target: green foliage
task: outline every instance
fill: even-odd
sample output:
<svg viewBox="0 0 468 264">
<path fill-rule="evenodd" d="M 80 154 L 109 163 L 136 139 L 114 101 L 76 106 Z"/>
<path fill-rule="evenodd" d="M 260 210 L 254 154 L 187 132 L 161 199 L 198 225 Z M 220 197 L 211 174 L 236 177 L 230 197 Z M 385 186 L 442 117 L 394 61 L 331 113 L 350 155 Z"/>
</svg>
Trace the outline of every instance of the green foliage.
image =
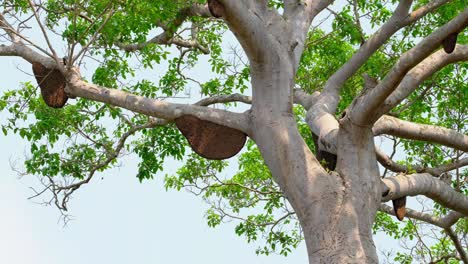
<svg viewBox="0 0 468 264">
<path fill-rule="evenodd" d="M 166 175 L 165 180 L 166 189 L 170 188 L 179 190 L 185 187 L 194 193 L 201 196 L 211 205 L 206 215 L 209 227 L 216 227 L 224 221 L 233 218 L 239 220 L 239 224 L 234 228 L 237 235 L 245 237 L 248 242 L 255 242 L 262 238 L 265 239 L 266 244 L 257 249 L 257 254 L 268 254 L 275 252 L 286 256 L 303 239 L 298 229 L 298 223 L 291 211 L 278 187 L 271 177 L 270 171 L 264 163 L 258 149 L 250 140 L 247 145 L 247 150 L 240 155 L 239 160 L 238 172 L 233 176 L 224 178 L 220 176 L 228 164 L 222 161 L 209 161 L 194 154 L 190 155 L 184 166 L 177 171 L 177 175 Z"/>
</svg>

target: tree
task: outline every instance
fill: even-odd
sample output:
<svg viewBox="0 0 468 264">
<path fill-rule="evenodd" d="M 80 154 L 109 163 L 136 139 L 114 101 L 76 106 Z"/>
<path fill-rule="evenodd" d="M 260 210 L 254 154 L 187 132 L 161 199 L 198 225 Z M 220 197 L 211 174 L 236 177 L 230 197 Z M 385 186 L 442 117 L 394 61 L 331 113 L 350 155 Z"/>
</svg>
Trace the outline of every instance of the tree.
<svg viewBox="0 0 468 264">
<path fill-rule="evenodd" d="M 408 263 L 415 259 L 420 262 L 467 263 L 468 170 L 462 168 L 468 165 L 467 106 L 467 37 L 463 31 L 468 23 L 468 10 L 464 1 L 360 1 L 347 1 L 334 6 L 330 0 L 255 0 L 124 1 L 120 0 L 64 1 L 3 0 L 0 21 L 3 34 L 0 55 L 21 57 L 32 64 L 41 92 L 31 82 L 5 93 L 0 101 L 0 110 L 8 110 L 9 119 L 2 127 L 4 133 L 17 133 L 31 143 L 31 155 L 25 160 L 25 173 L 40 175 L 45 190 L 37 190 L 36 197 L 51 191 L 53 203 L 65 213 L 72 194 L 108 168 L 117 165 L 118 158 L 129 152 L 141 158 L 137 175 L 140 181 L 151 179 L 164 168 L 164 160 L 170 157 L 186 162 L 176 175 L 166 175 L 166 188 L 187 188 L 206 199 L 213 207 L 207 212 L 208 225 L 215 226 L 228 218 L 240 220 L 235 232 L 253 242 L 263 235 L 267 243 L 257 251 L 266 254 L 276 251 L 285 255 L 304 238 L 310 263 L 378 263 L 377 252 L 372 239 L 373 232 L 383 231 L 394 237 L 416 239 L 413 251 L 396 254 L 394 261 Z M 247 134 L 247 149 L 239 155 L 239 171 L 232 177 L 219 177 L 228 164 L 222 159 L 235 155 L 244 142 Z M 188 72 L 207 56 L 215 77 L 208 80 L 198 80 Z M 171 103 L 194 83 L 204 99 L 193 104 Z M 232 48 L 230 60 L 223 59 L 222 35 L 232 32 L 243 50 Z M 423 197 L 430 208 L 405 209 L 407 196 Z M 439 228 L 429 245 L 418 226 L 426 222 Z M 167 69 L 157 82 L 150 78 L 140 78 L 150 72 L 159 72 L 165 61 Z M 391 146 L 391 156 L 375 144 L 376 138 Z M 238 103 L 250 105 L 244 113 L 228 107 Z M 412 219 L 397 225 L 388 214 Z M 42 43 L 30 37 L 30 31 L 42 34 Z M 86 76 L 84 64 L 98 65 Z M 197 154 L 186 154 L 187 143 Z M 395 209 L 382 203 L 392 199 Z M 252 96 L 243 95 L 251 88 Z"/>
</svg>

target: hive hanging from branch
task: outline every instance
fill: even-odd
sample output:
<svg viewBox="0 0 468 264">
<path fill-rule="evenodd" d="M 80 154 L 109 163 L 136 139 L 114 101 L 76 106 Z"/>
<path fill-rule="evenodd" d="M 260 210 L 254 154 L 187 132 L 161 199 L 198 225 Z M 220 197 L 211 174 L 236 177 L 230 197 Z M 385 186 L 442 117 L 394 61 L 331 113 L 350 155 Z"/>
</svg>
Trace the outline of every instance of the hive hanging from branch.
<svg viewBox="0 0 468 264">
<path fill-rule="evenodd" d="M 68 100 L 68 97 L 65 92 L 66 80 L 62 73 L 56 69 L 50 69 L 41 64 L 37 62 L 33 62 L 32 65 L 33 72 L 37 82 L 41 90 L 42 97 L 45 102 L 49 107 L 58 108 L 62 108 Z"/>
<path fill-rule="evenodd" d="M 246 135 L 242 132 L 238 130 L 203 120 L 191 115 L 184 115 L 174 120 L 177 127 L 187 139 L 192 149 L 199 155 L 205 158 L 215 160 L 220 160 L 229 158 L 237 154 L 243 147 L 246 141 Z"/>
<path fill-rule="evenodd" d="M 458 32 L 456 32 L 447 36 L 442 42 L 443 47 L 445 52 L 449 54 L 453 52 L 455 48 L 457 40 Z"/>
<path fill-rule="evenodd" d="M 404 218 L 406 214 L 406 201 L 407 197 L 405 195 L 404 197 L 398 198 L 394 200 L 392 200 L 393 205 L 395 214 L 398 219 L 398 220 L 402 221 Z"/>
<path fill-rule="evenodd" d="M 210 12 L 214 17 L 219 18 L 223 16 L 225 11 L 224 7 L 219 1 L 215 0 L 208 0 L 208 7 Z"/>
</svg>

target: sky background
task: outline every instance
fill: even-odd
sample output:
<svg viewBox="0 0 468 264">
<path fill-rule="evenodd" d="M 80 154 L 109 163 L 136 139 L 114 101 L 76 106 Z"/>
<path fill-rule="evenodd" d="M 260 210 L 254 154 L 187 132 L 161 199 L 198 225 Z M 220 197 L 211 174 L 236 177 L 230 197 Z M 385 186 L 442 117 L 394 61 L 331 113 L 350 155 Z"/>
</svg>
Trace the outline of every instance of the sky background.
<svg viewBox="0 0 468 264">
<path fill-rule="evenodd" d="M 19 264 L 56 264 L 109 263 L 118 264 L 137 263 L 141 264 L 158 263 L 196 263 L 211 264 L 250 263 L 254 264 L 307 263 L 307 255 L 304 243 L 288 257 L 274 255 L 266 257 L 255 255 L 256 245 L 248 244 L 245 240 L 234 233 L 235 222 L 223 224 L 215 229 L 209 228 L 204 217 L 204 213 L 208 206 L 201 199 L 185 191 L 164 191 L 162 180 L 164 175 L 175 171 L 181 164 L 170 162 L 166 163 L 166 171 L 160 174 L 153 180 L 141 183 L 135 178 L 137 161 L 131 158 L 126 158 L 121 161 L 122 167 L 107 171 L 100 177 L 95 177 L 92 182 L 79 190 L 70 202 L 70 207 L 74 220 L 64 227 L 58 210 L 54 207 L 38 204 L 42 199 L 29 200 L 26 198 L 34 194 L 29 187 L 38 185 L 38 179 L 34 176 L 19 177 L 12 169 L 12 165 L 21 168 L 24 157 L 30 152 L 27 143 L 18 136 L 0 134 L 0 234 L 0 263 Z M 20 88 L 20 82 L 33 81 L 31 74 L 31 66 L 19 59 L 2 57 L 0 61 L 0 94 L 7 90 Z M 379 235 L 376 239 L 377 249 L 393 248 L 398 244 Z M 192 71 L 193 76 L 207 78 L 206 73 L 210 71 L 210 65 L 202 64 Z M 5 113 L 0 113 L 0 123 L 5 119 Z M 40 36 L 30 35 L 38 41 Z M 231 169 L 230 174 L 236 173 Z"/>
</svg>

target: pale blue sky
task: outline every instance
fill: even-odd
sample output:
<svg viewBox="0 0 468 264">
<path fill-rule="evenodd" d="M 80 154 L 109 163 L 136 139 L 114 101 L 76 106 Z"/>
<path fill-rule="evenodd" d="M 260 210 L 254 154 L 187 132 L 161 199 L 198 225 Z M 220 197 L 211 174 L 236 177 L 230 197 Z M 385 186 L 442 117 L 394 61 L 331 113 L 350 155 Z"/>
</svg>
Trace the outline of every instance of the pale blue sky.
<svg viewBox="0 0 468 264">
<path fill-rule="evenodd" d="M 288 257 L 276 256 L 259 256 L 255 254 L 256 245 L 250 245 L 242 238 L 235 235 L 234 230 L 235 222 L 222 225 L 214 230 L 207 226 L 204 215 L 207 206 L 202 200 L 185 191 L 165 191 L 162 184 L 163 172 L 154 181 L 146 181 L 140 184 L 135 177 L 137 161 L 130 158 L 123 159 L 121 168 L 105 172 L 103 181 L 98 176 L 88 185 L 78 191 L 70 203 L 71 213 L 76 219 L 63 228 L 58 211 L 55 207 L 46 207 L 26 199 L 33 194 L 29 187 L 38 185 L 38 180 L 33 176 L 27 176 L 20 179 L 11 168 L 11 162 L 20 166 L 29 148 L 26 143 L 17 136 L 0 134 L 0 183 L 0 254 L 0 263 L 17 264 L 58 264 L 107 263 L 120 264 L 137 263 L 141 264 L 168 263 L 196 263 L 211 264 L 250 263 L 254 264 L 307 263 L 307 255 L 304 243 Z M 0 94 L 9 89 L 19 88 L 19 82 L 32 80 L 30 65 L 18 59 L 1 57 L 0 62 Z M 203 65 L 193 70 L 194 75 L 206 79 L 203 75 L 210 71 L 209 65 Z M 380 238 L 376 240 L 379 248 L 390 245 L 396 245 L 395 241 L 386 241 Z M 174 171 L 180 165 L 170 161 L 166 166 L 166 173 Z M 0 114 L 0 123 L 4 118 L 4 114 Z"/>
</svg>

